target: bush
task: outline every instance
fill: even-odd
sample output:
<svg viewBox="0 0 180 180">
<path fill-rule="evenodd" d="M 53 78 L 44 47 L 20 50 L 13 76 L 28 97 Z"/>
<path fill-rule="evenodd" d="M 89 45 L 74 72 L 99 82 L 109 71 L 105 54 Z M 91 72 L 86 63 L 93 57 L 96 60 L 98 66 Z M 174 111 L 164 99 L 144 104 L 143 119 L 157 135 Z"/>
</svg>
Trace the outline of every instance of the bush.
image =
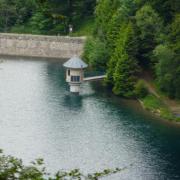
<svg viewBox="0 0 180 180">
<path fill-rule="evenodd" d="M 24 165 L 21 159 L 18 159 L 12 156 L 5 156 L 0 148 L 0 180 L 65 180 L 69 179 L 74 180 L 84 179 L 89 180 L 97 180 L 102 178 L 103 177 L 118 173 L 127 168 L 123 168 L 109 169 L 104 169 L 103 171 L 85 175 L 81 173 L 79 169 L 76 169 L 68 171 L 59 171 L 54 175 L 52 175 L 46 172 L 46 167 L 45 169 L 43 159 L 38 159 L 27 166 Z"/>
<path fill-rule="evenodd" d="M 148 94 L 148 90 L 143 80 L 139 80 L 135 86 L 135 90 L 134 91 L 135 95 L 139 98 L 143 98 L 147 96 Z"/>
</svg>

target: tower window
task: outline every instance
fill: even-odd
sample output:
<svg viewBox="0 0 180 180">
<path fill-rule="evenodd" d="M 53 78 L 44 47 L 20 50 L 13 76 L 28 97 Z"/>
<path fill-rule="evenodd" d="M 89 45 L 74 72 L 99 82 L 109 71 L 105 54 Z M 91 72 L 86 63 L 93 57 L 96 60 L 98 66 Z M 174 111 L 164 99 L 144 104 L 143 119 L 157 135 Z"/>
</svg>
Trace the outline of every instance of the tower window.
<svg viewBox="0 0 180 180">
<path fill-rule="evenodd" d="M 68 69 L 68 76 L 70 76 L 70 69 Z"/>
<path fill-rule="evenodd" d="M 71 76 L 71 82 L 80 82 L 80 76 Z"/>
</svg>

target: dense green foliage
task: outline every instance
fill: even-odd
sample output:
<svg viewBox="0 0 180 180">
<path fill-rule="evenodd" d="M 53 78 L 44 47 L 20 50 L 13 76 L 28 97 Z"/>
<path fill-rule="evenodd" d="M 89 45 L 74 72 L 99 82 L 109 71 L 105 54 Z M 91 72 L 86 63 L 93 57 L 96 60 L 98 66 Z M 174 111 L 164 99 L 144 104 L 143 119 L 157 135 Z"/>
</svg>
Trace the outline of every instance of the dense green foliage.
<svg viewBox="0 0 180 180">
<path fill-rule="evenodd" d="M 103 69 L 105 66 L 104 59 L 108 59 L 106 57 L 106 48 L 103 42 L 102 43 L 99 39 L 89 38 L 86 43 L 84 49 L 84 55 L 83 55 L 86 60 L 88 61 L 89 65 L 93 66 L 94 64 L 97 65 L 93 68 L 99 67 L 97 68 Z"/>
<path fill-rule="evenodd" d="M 26 22 L 26 20 L 30 18 L 34 12 L 35 8 L 36 10 L 36 5 L 34 0 L 26 0 L 28 1 L 19 0 L 13 1 L 15 0 L 0 0 L 0 31 L 3 32 L 8 32 L 12 26 L 16 25 L 17 24 L 22 24 Z"/>
<path fill-rule="evenodd" d="M 177 14 L 172 23 L 170 26 L 170 32 L 168 38 L 168 40 L 163 44 L 159 44 L 154 51 L 154 56 L 155 56 L 157 60 L 156 69 L 157 80 L 161 90 L 167 93 L 168 96 L 172 98 L 176 98 L 180 99 L 180 14 Z"/>
<path fill-rule="evenodd" d="M 111 169 L 105 169 L 101 172 L 97 172 L 90 174 L 85 175 L 81 173 L 79 169 L 75 169 L 70 171 L 58 171 L 55 175 L 51 175 L 47 173 L 46 168 L 42 165 L 44 165 L 43 159 L 38 159 L 30 164 L 31 165 L 24 165 L 21 159 L 16 158 L 12 156 L 7 155 L 9 156 L 3 154 L 1 148 L 0 151 L 0 179 L 3 180 L 65 180 L 69 179 L 74 180 L 97 180 L 100 178 L 114 174 L 119 172 L 127 168 L 125 168 L 119 169 L 121 168 Z"/>
<path fill-rule="evenodd" d="M 93 13 L 96 2 L 95 0 L 60 0 L 62 1 L 54 0 L 25 0 L 27 1 L 21 0 L 0 0 L 0 32 L 15 32 L 22 33 L 45 34 L 68 34 L 69 25 L 71 24 L 75 30 L 78 27 L 80 22 L 89 18 L 93 15 Z"/>
<path fill-rule="evenodd" d="M 144 75 L 138 70 L 143 69 L 152 73 L 157 81 L 160 89 L 172 98 L 180 98 L 180 13 L 180 1 L 176 0 L 106 0 L 99 0 L 95 10 L 95 25 L 93 37 L 87 41 L 84 57 L 93 67 L 104 67 L 107 72 L 106 84 L 110 86 L 115 94 L 127 97 L 131 97 L 136 95 L 134 89 L 141 85 L 136 85 L 139 74 Z"/>
<path fill-rule="evenodd" d="M 168 96 L 172 98 L 180 98 L 180 59 L 177 58 L 179 58 L 173 49 L 170 47 L 164 45 L 160 45 L 155 49 L 154 53 L 158 60 L 159 61 L 156 66 L 156 70 L 158 82 L 161 89 L 162 90 L 167 93 Z"/>
<path fill-rule="evenodd" d="M 158 15 L 153 8 L 149 5 L 144 5 L 142 8 L 137 11 L 135 16 L 138 34 L 139 42 L 139 46 L 138 51 L 139 49 L 138 56 L 139 64 L 143 66 L 149 66 L 151 65 L 151 61 L 152 53 L 153 49 L 155 48 L 157 44 L 157 40 L 160 34 L 162 25 L 161 26 L 162 22 Z"/>
</svg>

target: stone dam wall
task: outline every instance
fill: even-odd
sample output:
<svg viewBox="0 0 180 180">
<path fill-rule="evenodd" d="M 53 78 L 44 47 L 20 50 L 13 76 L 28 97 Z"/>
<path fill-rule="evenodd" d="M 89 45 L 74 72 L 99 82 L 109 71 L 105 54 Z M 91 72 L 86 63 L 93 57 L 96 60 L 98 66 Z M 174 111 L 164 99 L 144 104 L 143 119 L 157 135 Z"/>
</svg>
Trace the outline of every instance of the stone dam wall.
<svg viewBox="0 0 180 180">
<path fill-rule="evenodd" d="M 70 58 L 74 55 L 76 55 L 80 56 L 82 54 L 85 41 L 86 37 L 78 37 L 58 36 L 50 36 L 32 35 L 16 34 L 0 33 L 0 55 L 21 56 L 34 57 L 55 58 Z"/>
</svg>

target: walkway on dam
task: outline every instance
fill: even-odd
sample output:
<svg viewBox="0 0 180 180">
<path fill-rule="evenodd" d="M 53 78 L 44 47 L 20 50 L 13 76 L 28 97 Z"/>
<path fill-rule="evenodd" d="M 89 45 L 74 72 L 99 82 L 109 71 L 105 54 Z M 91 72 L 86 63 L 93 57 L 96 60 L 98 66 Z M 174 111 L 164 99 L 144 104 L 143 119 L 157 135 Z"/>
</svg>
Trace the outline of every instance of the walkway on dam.
<svg viewBox="0 0 180 180">
<path fill-rule="evenodd" d="M 104 79 L 106 76 L 107 75 L 103 75 L 99 76 L 87 77 L 83 79 L 85 82 L 90 81 L 95 81 Z"/>
</svg>

